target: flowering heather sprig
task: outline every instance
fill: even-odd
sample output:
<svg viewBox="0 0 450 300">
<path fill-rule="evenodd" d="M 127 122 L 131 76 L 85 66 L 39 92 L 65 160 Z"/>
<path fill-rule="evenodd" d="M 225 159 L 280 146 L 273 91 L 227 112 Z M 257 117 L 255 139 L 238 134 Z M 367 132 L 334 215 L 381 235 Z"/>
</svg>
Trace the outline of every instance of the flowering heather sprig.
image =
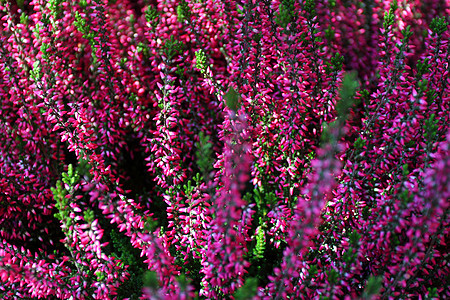
<svg viewBox="0 0 450 300">
<path fill-rule="evenodd" d="M 100 242 L 103 236 L 103 231 L 99 226 L 98 219 L 94 219 L 94 214 L 92 210 L 88 209 L 81 214 L 82 210 L 75 200 L 82 199 L 82 195 L 74 195 L 80 187 L 78 172 L 73 170 L 72 164 L 68 166 L 68 172 L 63 174 L 64 190 L 62 184 L 59 180 L 57 187 L 52 189 L 58 212 L 56 216 L 62 223 L 61 228 L 66 237 L 63 242 L 69 250 L 78 274 L 75 280 L 80 281 L 77 285 L 84 288 L 77 291 L 76 298 L 92 297 L 96 299 L 105 299 L 112 295 L 116 295 L 116 289 L 127 274 L 120 266 L 120 262 L 111 257 L 107 257 L 102 249 L 107 244 L 101 244 Z M 96 278 L 90 278 L 89 273 L 95 274 Z"/>
<path fill-rule="evenodd" d="M 274 270 L 276 276 L 271 276 L 271 282 L 267 287 L 266 294 L 277 299 L 283 299 L 293 296 L 297 298 L 302 297 L 313 297 L 308 289 L 314 274 L 318 270 L 313 268 L 315 262 L 307 259 L 310 249 L 316 250 L 314 243 L 319 232 L 319 227 L 323 208 L 332 197 L 332 192 L 336 185 L 335 179 L 340 175 L 342 163 L 334 157 L 335 153 L 341 152 L 343 147 L 339 142 L 345 131 L 344 125 L 350 108 L 353 103 L 353 99 L 356 88 L 354 74 L 349 74 L 344 79 L 340 94 L 341 98 L 336 107 L 338 118 L 332 123 L 324 128 L 322 135 L 323 146 L 317 150 L 317 158 L 311 161 L 312 172 L 309 176 L 308 183 L 301 192 L 303 196 L 298 198 L 292 219 L 287 230 L 286 242 L 287 246 L 284 252 L 281 267 Z M 332 270 L 326 276 L 330 276 Z"/>
<path fill-rule="evenodd" d="M 400 279 L 390 280 L 391 274 L 398 274 L 394 267 L 397 255 L 403 259 L 412 259 L 422 255 L 417 238 L 409 243 L 390 232 L 405 233 L 408 228 L 413 228 L 420 224 L 413 221 L 419 206 L 409 206 L 423 177 L 423 171 L 427 166 L 427 159 L 422 154 L 433 150 L 426 145 L 435 144 L 424 141 L 415 147 L 411 141 L 419 139 L 424 133 L 419 120 L 427 120 L 430 110 L 436 109 L 433 102 L 426 102 L 424 92 L 426 88 L 422 80 L 423 71 L 415 78 L 407 76 L 405 71 L 401 71 L 403 46 L 398 45 L 400 51 L 393 65 L 397 68 L 392 75 L 382 76 L 386 90 L 378 94 L 387 102 L 384 106 L 374 100 L 371 115 L 363 125 L 370 127 L 369 134 L 359 138 L 344 170 L 343 185 L 339 187 L 336 199 L 330 202 L 328 218 L 335 219 L 328 230 L 332 229 L 322 244 L 327 245 L 334 239 L 337 243 L 336 255 L 343 254 L 337 274 L 347 274 L 351 269 L 355 272 L 374 273 L 391 284 L 384 283 L 389 289 L 384 291 L 384 296 L 391 294 L 409 294 L 408 290 L 398 291 L 394 287 L 405 287 Z M 348 293 L 355 285 L 360 284 L 361 276 L 350 275 L 346 280 L 334 283 L 345 287 L 340 293 Z M 351 232 L 362 237 L 355 252 L 355 243 L 347 243 L 349 235 L 339 236 L 337 232 Z M 442 131 L 439 135 L 433 122 L 425 121 L 425 125 L 434 132 L 427 135 L 442 141 Z M 449 109 L 441 107 L 434 112 L 441 114 L 440 110 L 445 111 Z M 365 249 L 378 250 L 369 255 Z M 371 169 L 367 171 L 359 168 L 364 165 Z M 426 227 L 419 226 L 417 234 Z M 401 252 L 401 245 L 405 245 L 405 252 Z M 392 83 L 395 79 L 405 83 Z M 445 53 L 445 48 L 436 52 Z M 358 232 L 348 230 L 354 227 Z M 382 270 L 390 270 L 386 274 Z M 335 225 L 342 229 L 336 230 Z M 371 157 L 365 162 L 367 156 Z M 447 68 L 445 63 L 442 67 Z M 426 69 L 426 73 L 431 71 Z"/>
<path fill-rule="evenodd" d="M 233 292 L 239 287 L 243 285 L 243 279 L 249 265 L 245 258 L 247 250 L 248 235 L 253 213 L 252 209 L 242 198 L 241 193 L 245 188 L 245 183 L 249 181 L 251 158 L 249 151 L 247 120 L 245 115 L 236 115 L 235 111 L 230 110 L 229 115 L 224 126 L 224 131 L 232 131 L 228 134 L 224 134 L 225 146 L 223 156 L 218 160 L 217 167 L 223 169 L 218 173 L 219 185 L 217 190 L 219 194 L 213 200 L 213 204 L 210 210 L 214 216 L 209 225 L 207 244 L 202 254 L 202 271 L 205 275 L 202 281 L 203 287 L 201 294 L 209 298 L 214 297 L 222 297 Z"/>
<path fill-rule="evenodd" d="M 28 296 L 35 297 L 46 297 L 51 295 L 62 298 L 66 295 L 71 294 L 76 295 L 76 289 L 66 285 L 65 279 L 70 276 L 72 269 L 66 262 L 71 258 L 64 256 L 60 259 L 55 259 L 54 255 L 44 258 L 39 258 L 37 253 L 33 253 L 29 250 L 12 245 L 3 240 L 0 252 L 1 262 L 1 275 L 2 285 L 0 289 L 0 295 L 6 299 L 11 299 Z"/>
</svg>

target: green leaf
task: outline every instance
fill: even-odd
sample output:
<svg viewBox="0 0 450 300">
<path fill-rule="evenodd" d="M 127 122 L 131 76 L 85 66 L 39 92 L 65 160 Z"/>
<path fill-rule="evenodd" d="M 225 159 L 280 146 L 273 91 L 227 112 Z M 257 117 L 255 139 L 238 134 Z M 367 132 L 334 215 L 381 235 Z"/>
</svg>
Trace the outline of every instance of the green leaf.
<svg viewBox="0 0 450 300">
<path fill-rule="evenodd" d="M 159 281 L 157 277 L 157 273 L 154 271 L 147 271 L 143 276 L 143 283 L 145 287 L 148 287 L 156 290 L 157 289 L 159 288 Z"/>
<path fill-rule="evenodd" d="M 212 143 L 208 142 L 210 137 L 206 135 L 202 132 L 200 132 L 199 135 L 199 141 L 200 142 L 196 143 L 197 149 L 196 153 L 197 161 L 197 165 L 200 171 L 203 176 L 207 176 L 207 174 L 209 174 L 213 167 L 213 154 Z"/>
<path fill-rule="evenodd" d="M 363 296 L 362 298 L 365 299 L 369 298 L 378 294 L 382 286 L 382 277 L 378 276 L 379 277 L 371 276 L 370 276 L 368 280 L 367 285 L 364 291 Z"/>
<path fill-rule="evenodd" d="M 336 109 L 339 116 L 337 117 L 346 119 L 349 112 L 349 109 L 353 106 L 354 102 L 354 98 L 356 91 L 359 86 L 359 84 L 357 80 L 357 76 L 356 72 L 350 72 L 345 74 L 340 91 L 340 99 L 336 105 Z"/>
<path fill-rule="evenodd" d="M 252 298 L 256 296 L 258 284 L 258 280 L 255 278 L 248 278 L 243 286 L 238 289 L 234 295 L 235 300 L 247 300 Z"/>
<path fill-rule="evenodd" d="M 328 277 L 328 281 L 332 284 L 335 284 L 337 281 L 339 274 L 335 269 L 332 269 L 327 272 Z"/>
<path fill-rule="evenodd" d="M 239 106 L 239 94 L 231 87 L 230 87 L 224 97 L 227 107 L 235 112 L 238 110 Z"/>
<path fill-rule="evenodd" d="M 83 212 L 84 218 L 84 219 L 87 223 L 91 223 L 93 222 L 95 218 L 94 213 L 94 211 L 88 208 Z"/>
<path fill-rule="evenodd" d="M 361 237 L 361 235 L 355 230 L 354 229 L 350 235 L 350 239 L 349 237 L 351 245 L 356 246 L 357 246 L 359 241 Z"/>
<path fill-rule="evenodd" d="M 187 289 L 187 288 L 189 284 L 189 279 L 183 274 L 182 274 L 178 276 L 177 275 L 176 279 L 182 291 Z"/>
<path fill-rule="evenodd" d="M 441 35 L 447 30 L 448 24 L 445 20 L 445 16 L 441 18 L 437 17 L 433 19 L 430 24 L 430 28 L 434 34 L 435 33 L 437 35 Z"/>
<path fill-rule="evenodd" d="M 433 140 L 437 133 L 438 125 L 438 119 L 435 118 L 435 114 L 431 114 L 429 119 L 425 120 L 424 125 L 424 131 L 425 129 L 424 135 L 425 139 L 429 142 Z"/>
</svg>

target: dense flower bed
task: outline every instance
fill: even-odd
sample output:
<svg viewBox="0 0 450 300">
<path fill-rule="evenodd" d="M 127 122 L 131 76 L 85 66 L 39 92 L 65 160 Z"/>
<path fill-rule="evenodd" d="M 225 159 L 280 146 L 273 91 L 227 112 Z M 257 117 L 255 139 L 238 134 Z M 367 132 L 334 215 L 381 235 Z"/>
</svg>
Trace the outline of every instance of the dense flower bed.
<svg viewBox="0 0 450 300">
<path fill-rule="evenodd" d="M 449 275 L 450 123 L 449 5 L 447 1 L 261 0 L 137 0 L 82 0 L 78 1 L 0 0 L 0 299 L 194 299 L 398 299 L 450 298 Z"/>
</svg>

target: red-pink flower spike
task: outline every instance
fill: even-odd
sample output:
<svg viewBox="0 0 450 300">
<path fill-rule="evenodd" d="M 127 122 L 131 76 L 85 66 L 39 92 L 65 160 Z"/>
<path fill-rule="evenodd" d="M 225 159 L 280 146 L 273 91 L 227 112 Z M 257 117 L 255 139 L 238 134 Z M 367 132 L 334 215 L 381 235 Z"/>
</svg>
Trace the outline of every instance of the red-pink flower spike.
<svg viewBox="0 0 450 300">
<path fill-rule="evenodd" d="M 209 224 L 208 240 L 202 256 L 203 273 L 206 275 L 202 281 L 204 288 L 200 293 L 206 297 L 213 298 L 232 293 L 243 284 L 243 278 L 250 263 L 244 259 L 247 249 L 247 243 L 249 239 L 249 227 L 251 223 L 253 211 L 242 198 L 241 193 L 245 187 L 245 183 L 249 181 L 251 159 L 250 146 L 248 142 L 248 130 L 247 119 L 245 115 L 238 115 L 233 111 L 229 111 L 223 130 L 229 134 L 224 134 L 225 144 L 223 155 L 218 162 L 218 167 L 223 168 L 218 176 L 220 186 L 217 190 L 217 195 L 213 200 L 213 204 L 209 212 L 216 216 Z"/>
</svg>

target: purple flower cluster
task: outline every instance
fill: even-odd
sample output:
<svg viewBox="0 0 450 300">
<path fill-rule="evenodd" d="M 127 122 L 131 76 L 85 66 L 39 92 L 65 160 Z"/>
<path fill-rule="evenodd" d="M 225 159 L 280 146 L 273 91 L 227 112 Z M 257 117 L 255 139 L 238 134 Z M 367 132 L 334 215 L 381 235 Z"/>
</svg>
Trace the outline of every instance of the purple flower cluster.
<svg viewBox="0 0 450 300">
<path fill-rule="evenodd" d="M 0 0 L 0 299 L 450 299 L 448 242 L 450 237 L 450 5 L 444 1 L 264 0 L 87 0 L 75 1 L 53 0 Z"/>
</svg>

